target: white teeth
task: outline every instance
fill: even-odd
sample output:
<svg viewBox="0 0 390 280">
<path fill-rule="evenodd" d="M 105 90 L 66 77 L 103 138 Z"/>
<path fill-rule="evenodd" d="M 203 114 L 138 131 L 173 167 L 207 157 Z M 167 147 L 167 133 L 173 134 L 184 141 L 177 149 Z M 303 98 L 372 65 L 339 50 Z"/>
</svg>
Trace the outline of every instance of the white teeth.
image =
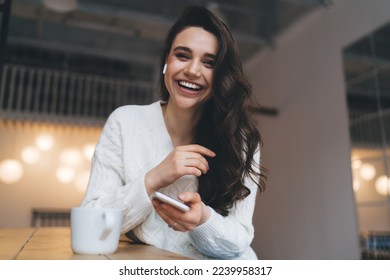
<svg viewBox="0 0 390 280">
<path fill-rule="evenodd" d="M 180 81 L 179 84 L 188 88 L 198 90 L 202 88 L 198 85 L 183 81 Z"/>
</svg>

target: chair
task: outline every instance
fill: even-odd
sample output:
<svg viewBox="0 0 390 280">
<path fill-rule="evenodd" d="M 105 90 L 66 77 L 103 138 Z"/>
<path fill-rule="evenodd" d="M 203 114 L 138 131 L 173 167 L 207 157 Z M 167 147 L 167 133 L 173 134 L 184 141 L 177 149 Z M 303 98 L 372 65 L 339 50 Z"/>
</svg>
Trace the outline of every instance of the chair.
<svg viewBox="0 0 390 280">
<path fill-rule="evenodd" d="M 32 213 L 31 226 L 34 227 L 53 227 L 70 226 L 70 209 L 64 208 L 34 208 L 32 209 Z"/>
</svg>

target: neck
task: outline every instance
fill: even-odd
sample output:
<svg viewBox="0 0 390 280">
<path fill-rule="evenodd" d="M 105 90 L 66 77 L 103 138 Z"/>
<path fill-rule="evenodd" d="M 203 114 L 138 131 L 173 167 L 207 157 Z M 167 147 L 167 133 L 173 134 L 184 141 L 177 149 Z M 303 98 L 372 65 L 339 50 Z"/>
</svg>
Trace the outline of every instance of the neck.
<svg viewBox="0 0 390 280">
<path fill-rule="evenodd" d="M 193 141 L 195 134 L 195 128 L 200 118 L 201 111 L 197 110 L 180 110 L 170 105 L 169 100 L 168 103 L 163 106 L 163 113 L 166 126 L 172 140 L 174 147 L 191 144 Z"/>
</svg>

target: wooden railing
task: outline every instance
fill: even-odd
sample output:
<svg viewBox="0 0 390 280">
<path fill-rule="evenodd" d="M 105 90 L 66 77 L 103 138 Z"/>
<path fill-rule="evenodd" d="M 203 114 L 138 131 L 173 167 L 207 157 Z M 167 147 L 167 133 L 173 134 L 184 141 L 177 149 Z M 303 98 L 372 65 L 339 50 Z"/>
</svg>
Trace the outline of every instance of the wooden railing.
<svg viewBox="0 0 390 280">
<path fill-rule="evenodd" d="M 58 70 L 37 68 L 15 65 L 5 65 L 1 79 L 0 94 L 0 117 L 19 120 L 31 120 L 86 124 L 101 124 L 114 109 L 120 106 L 130 104 L 147 104 L 156 99 L 156 89 L 154 85 L 137 81 L 75 73 Z"/>
</svg>

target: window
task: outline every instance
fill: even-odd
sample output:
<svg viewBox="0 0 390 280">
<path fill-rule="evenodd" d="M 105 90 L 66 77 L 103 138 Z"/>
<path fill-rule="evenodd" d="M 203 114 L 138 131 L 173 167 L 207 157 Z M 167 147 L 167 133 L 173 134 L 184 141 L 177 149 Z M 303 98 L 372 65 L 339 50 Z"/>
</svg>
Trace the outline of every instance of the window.
<svg viewBox="0 0 390 280">
<path fill-rule="evenodd" d="M 369 34 L 365 37 L 345 48 L 343 54 L 346 85 L 346 93 L 349 115 L 349 122 L 351 141 L 351 161 L 354 191 L 360 232 L 362 237 L 363 253 L 363 258 L 390 258 L 390 186 L 389 182 L 390 174 L 390 89 L 390 23 Z M 366 254 L 369 249 L 375 249 L 375 255 Z M 371 244 L 372 240 L 376 241 Z M 383 244 L 378 247 L 379 243 Z"/>
</svg>

